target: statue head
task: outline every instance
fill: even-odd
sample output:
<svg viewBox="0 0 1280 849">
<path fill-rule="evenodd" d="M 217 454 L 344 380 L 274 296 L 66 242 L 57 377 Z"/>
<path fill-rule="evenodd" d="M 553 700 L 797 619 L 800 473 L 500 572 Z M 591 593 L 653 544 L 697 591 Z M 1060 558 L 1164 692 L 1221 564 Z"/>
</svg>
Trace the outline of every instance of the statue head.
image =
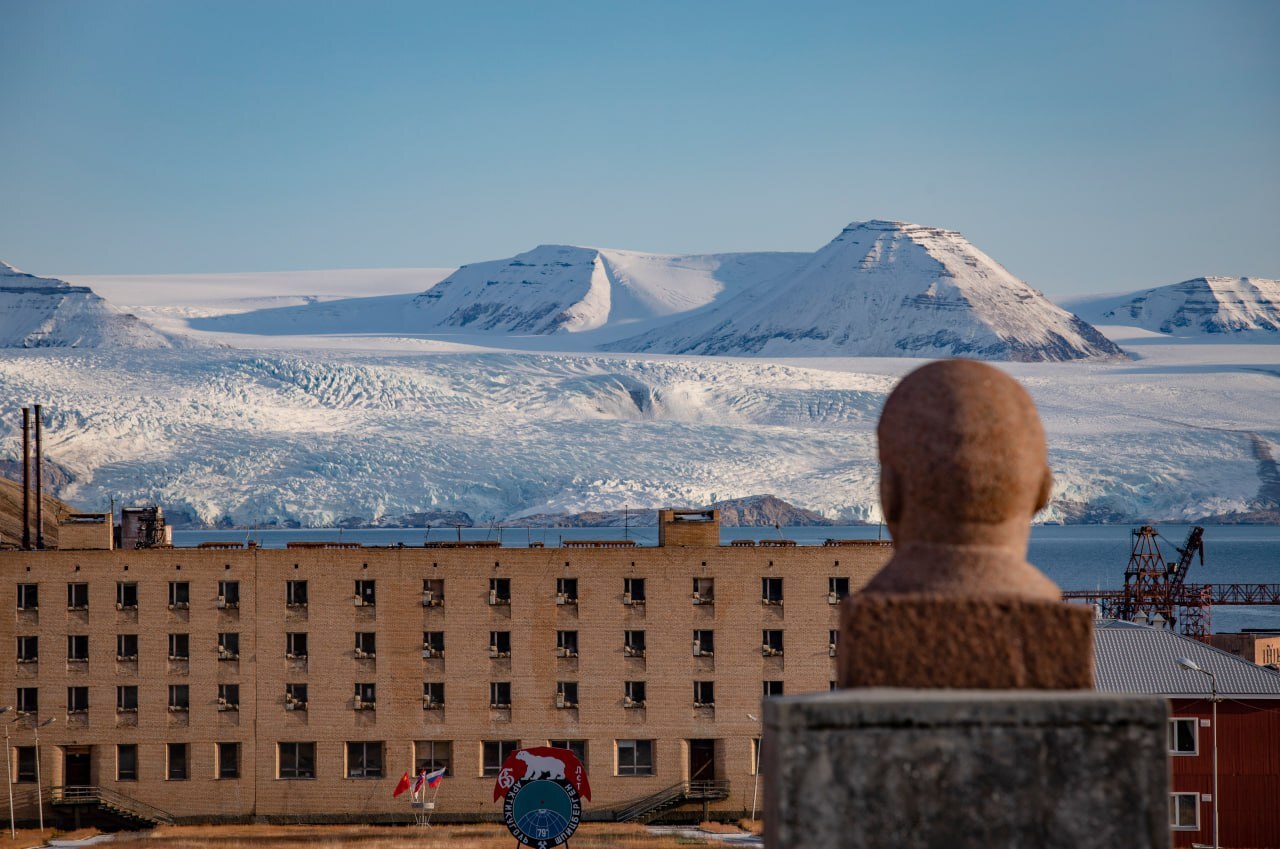
<svg viewBox="0 0 1280 849">
<path fill-rule="evenodd" d="M 1048 503 L 1052 483 L 1043 428 L 1031 397 L 1017 381 L 999 369 L 977 361 L 958 359 L 930 363 L 906 376 L 887 399 L 878 427 L 882 510 L 899 552 L 894 561 L 910 560 L 911 546 L 930 546 L 930 557 L 940 563 L 939 547 L 979 547 L 989 552 L 1002 549 L 1024 563 L 1031 518 Z M 891 567 L 880 584 L 894 583 Z M 904 578 L 905 562 L 891 563 Z M 1030 594 L 1043 595 L 1053 592 L 1042 586 Z M 1040 583 L 1053 585 L 1036 571 Z M 913 568 L 918 572 L 927 566 L 918 562 Z M 974 572 L 976 563 L 964 570 Z"/>
</svg>

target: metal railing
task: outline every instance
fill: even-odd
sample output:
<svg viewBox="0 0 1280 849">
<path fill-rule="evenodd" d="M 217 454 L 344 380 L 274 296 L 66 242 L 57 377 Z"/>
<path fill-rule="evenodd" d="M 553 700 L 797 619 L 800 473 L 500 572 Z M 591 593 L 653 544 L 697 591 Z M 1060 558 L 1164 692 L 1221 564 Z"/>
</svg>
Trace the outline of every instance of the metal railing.
<svg viewBox="0 0 1280 849">
<path fill-rule="evenodd" d="M 50 786 L 50 800 L 52 804 L 91 804 L 148 822 L 170 824 L 174 821 L 171 814 L 154 806 L 105 788 L 91 785 Z"/>
<path fill-rule="evenodd" d="M 729 780 L 699 780 L 680 782 L 634 802 L 616 812 L 615 819 L 620 822 L 626 822 L 638 819 L 652 813 L 690 801 L 716 800 L 729 798 Z"/>
</svg>

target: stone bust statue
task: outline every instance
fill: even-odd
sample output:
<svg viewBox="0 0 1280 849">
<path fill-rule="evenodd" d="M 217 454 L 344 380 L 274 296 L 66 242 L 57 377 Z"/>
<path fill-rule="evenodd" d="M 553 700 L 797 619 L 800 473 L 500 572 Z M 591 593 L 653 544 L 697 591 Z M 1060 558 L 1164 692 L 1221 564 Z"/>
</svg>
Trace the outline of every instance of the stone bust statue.
<svg viewBox="0 0 1280 849">
<path fill-rule="evenodd" d="M 1025 559 L 1032 517 L 1048 503 L 1052 484 L 1044 432 L 1031 397 L 1012 377 L 991 365 L 969 360 L 947 360 L 928 364 L 905 377 L 887 400 L 878 426 L 882 509 L 895 544 L 894 556 L 863 590 L 846 600 L 841 617 L 839 685 L 874 686 L 1070 689 L 1092 687 L 1092 611 L 1062 603 L 1059 588 Z"/>
</svg>

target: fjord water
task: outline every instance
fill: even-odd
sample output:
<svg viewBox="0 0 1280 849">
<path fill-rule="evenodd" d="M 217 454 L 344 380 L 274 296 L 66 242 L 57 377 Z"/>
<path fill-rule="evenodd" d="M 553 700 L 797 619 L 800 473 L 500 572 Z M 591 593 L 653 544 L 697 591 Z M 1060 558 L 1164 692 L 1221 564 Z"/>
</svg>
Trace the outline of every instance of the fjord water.
<svg viewBox="0 0 1280 849">
<path fill-rule="evenodd" d="M 261 547 L 280 548 L 292 541 L 342 541 L 374 546 L 421 546 L 425 541 L 500 540 L 504 547 L 524 547 L 535 541 L 552 547 L 569 540 L 611 540 L 633 538 L 640 545 L 657 545 L 656 527 L 606 528 L 465 528 L 401 529 L 175 530 L 174 539 L 177 546 L 193 546 L 205 541 L 234 542 L 256 541 Z M 1065 589 L 1085 590 L 1119 588 L 1131 549 L 1133 525 L 1072 525 L 1068 526 L 1036 526 L 1032 530 L 1028 559 Z M 1280 526 L 1209 525 L 1205 533 L 1205 565 L 1195 559 L 1186 579 L 1191 583 L 1280 583 Z M 737 539 L 791 539 L 802 545 L 820 545 L 827 539 L 875 539 L 889 534 L 874 526 L 835 526 L 827 527 L 722 527 L 720 540 L 725 544 Z M 1252 628 L 1280 629 L 1280 606 L 1217 607 L 1212 611 L 1213 630 L 1221 632 Z M 1187 525 L 1158 525 L 1160 548 L 1166 560 L 1178 560 L 1177 547 L 1183 545 L 1191 528 Z"/>
</svg>

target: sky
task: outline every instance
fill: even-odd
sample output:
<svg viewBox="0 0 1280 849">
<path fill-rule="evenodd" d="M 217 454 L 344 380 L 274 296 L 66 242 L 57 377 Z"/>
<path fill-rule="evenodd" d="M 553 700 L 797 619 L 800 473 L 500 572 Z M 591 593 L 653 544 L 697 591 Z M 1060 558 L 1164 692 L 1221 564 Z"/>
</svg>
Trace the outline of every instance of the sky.
<svg viewBox="0 0 1280 849">
<path fill-rule="evenodd" d="M 851 221 L 881 217 L 955 229 L 1036 288 L 1060 296 L 1162 285 L 1205 274 L 1280 276 L 1280 5 L 1272 0 L 1077 0 L 1069 3 L 803 2 L 385 2 L 133 0 L 0 0 L 0 259 L 37 274 L 124 274 L 450 266 L 511 255 L 546 242 L 670 252 L 816 250 Z"/>
</svg>

